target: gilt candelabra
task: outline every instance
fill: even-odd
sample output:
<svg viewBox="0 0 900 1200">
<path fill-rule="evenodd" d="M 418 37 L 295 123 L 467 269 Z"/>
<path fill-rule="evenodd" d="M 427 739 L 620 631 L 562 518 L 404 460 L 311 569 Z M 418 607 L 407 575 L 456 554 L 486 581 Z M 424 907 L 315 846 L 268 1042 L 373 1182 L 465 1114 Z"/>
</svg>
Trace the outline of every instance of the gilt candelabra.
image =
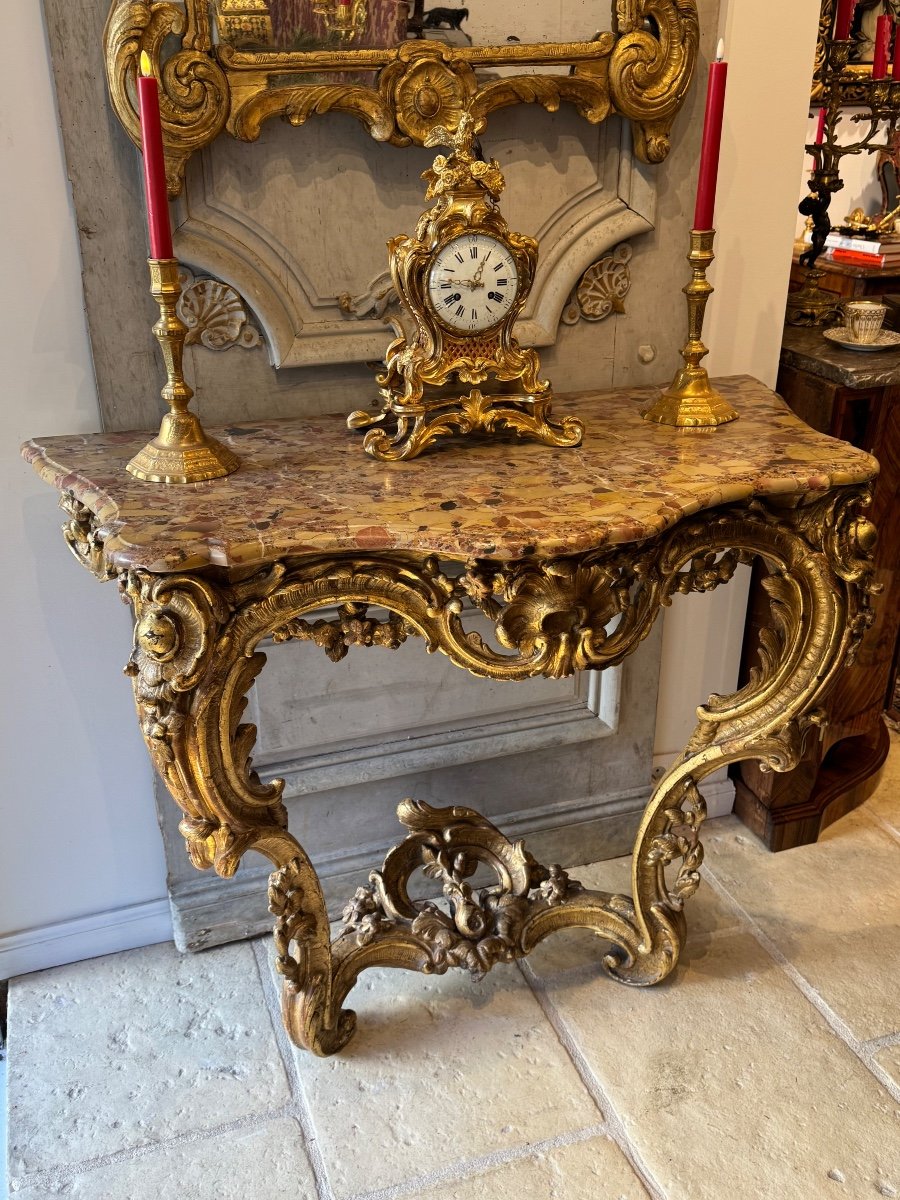
<svg viewBox="0 0 900 1200">
<path fill-rule="evenodd" d="M 800 264 L 806 268 L 806 277 L 800 290 L 789 294 L 786 323 L 793 325 L 814 326 L 826 324 L 838 317 L 838 296 L 818 286 L 823 272 L 815 266 L 833 226 L 828 211 L 833 195 L 844 187 L 840 175 L 840 162 L 845 155 L 876 152 L 887 149 L 900 121 L 900 80 L 885 78 L 871 79 L 861 85 L 857 79 L 853 86 L 865 89 L 860 111 L 849 119 L 866 132 L 851 143 L 839 144 L 836 136 L 842 121 L 845 101 L 843 73 L 847 67 L 853 41 L 830 36 L 825 40 L 822 103 L 824 114 L 821 141 L 806 147 L 815 164 L 808 183 L 809 193 L 799 204 L 800 213 L 811 220 L 811 242 L 808 250 L 799 257 Z M 886 122 L 885 141 L 876 142 L 879 131 Z"/>
</svg>

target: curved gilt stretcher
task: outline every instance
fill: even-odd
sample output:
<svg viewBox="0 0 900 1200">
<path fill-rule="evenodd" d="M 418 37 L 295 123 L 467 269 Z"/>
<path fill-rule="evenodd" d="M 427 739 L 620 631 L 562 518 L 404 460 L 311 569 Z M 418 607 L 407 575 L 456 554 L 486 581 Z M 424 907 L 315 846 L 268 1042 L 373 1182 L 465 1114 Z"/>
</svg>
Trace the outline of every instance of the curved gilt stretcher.
<svg viewBox="0 0 900 1200">
<path fill-rule="evenodd" d="M 116 578 L 135 615 L 134 649 L 129 664 L 143 734 L 158 769 L 185 815 L 181 826 L 193 864 L 230 877 L 251 847 L 272 860 L 269 895 L 286 1027 L 296 1044 L 323 1055 L 340 1050 L 354 1032 L 355 1016 L 343 1004 L 363 969 L 384 965 L 440 974 L 457 965 L 479 976 L 497 963 L 521 958 L 550 933 L 573 926 L 593 929 L 610 947 L 603 964 L 617 980 L 637 986 L 658 983 L 674 969 L 685 937 L 684 905 L 700 883 L 703 778 L 725 764 L 752 757 L 777 772 L 792 769 L 821 715 L 820 703 L 870 622 L 872 526 L 864 514 L 876 463 L 861 451 L 812 432 L 763 386 L 741 377 L 718 383 L 743 419 L 710 435 L 694 436 L 640 420 L 646 390 L 570 398 L 560 406 L 583 417 L 589 430 L 582 449 L 560 451 L 524 444 L 450 448 L 401 468 L 359 459 L 338 418 L 277 421 L 215 432 L 241 456 L 243 469 L 227 479 L 180 489 L 144 486 L 121 470 L 143 435 L 50 438 L 26 444 L 24 453 L 43 477 L 61 490 L 67 541 L 81 562 L 101 578 Z M 354 646 L 396 647 L 411 635 L 477 676 L 508 681 L 615 666 L 635 649 L 674 594 L 711 590 L 759 555 L 768 563 L 771 619 L 752 681 L 735 695 L 711 697 L 683 754 L 658 784 L 645 810 L 633 852 L 632 897 L 585 889 L 558 866 L 544 867 L 469 807 L 436 808 L 405 799 L 397 812 L 408 833 L 346 905 L 342 930 L 333 942 L 317 873 L 288 827 L 280 780 L 260 781 L 251 764 L 256 728 L 240 722 L 248 691 L 265 664 L 262 639 L 311 641 L 337 662 Z M 411 900 L 408 880 L 420 868 L 442 886 L 444 903 Z M 497 649 L 467 629 L 467 616 L 477 608 L 494 623 Z M 497 876 L 494 885 L 476 889 L 469 880 L 484 865 Z M 310 619 L 317 610 L 336 606 L 336 619 Z M 537 521 L 535 487 L 548 498 Z"/>
</svg>

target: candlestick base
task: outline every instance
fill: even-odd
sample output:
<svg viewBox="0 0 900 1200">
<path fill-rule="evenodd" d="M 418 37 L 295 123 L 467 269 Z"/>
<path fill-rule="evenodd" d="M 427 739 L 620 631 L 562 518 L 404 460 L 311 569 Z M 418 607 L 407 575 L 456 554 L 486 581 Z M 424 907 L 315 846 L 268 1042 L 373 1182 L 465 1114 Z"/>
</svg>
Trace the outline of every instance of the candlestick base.
<svg viewBox="0 0 900 1200">
<path fill-rule="evenodd" d="M 171 484 L 187 484 L 224 477 L 234 472 L 240 464 L 240 460 L 222 444 L 207 435 L 196 415 L 190 412 L 170 412 L 163 417 L 159 434 L 140 451 L 127 465 L 126 470 L 135 477 L 144 481 Z"/>
<path fill-rule="evenodd" d="M 722 395 L 712 386 L 705 368 L 688 365 L 677 372 L 672 384 L 651 407 L 641 412 L 644 419 L 655 423 L 687 428 L 715 427 L 737 419 L 739 415 Z"/>
<path fill-rule="evenodd" d="M 706 278 L 706 272 L 713 259 L 714 230 L 691 230 L 691 249 L 688 259 L 693 271 L 691 281 L 683 290 L 688 302 L 689 336 L 681 352 L 685 365 L 677 371 L 672 383 L 649 408 L 640 413 L 643 418 L 651 422 L 685 428 L 713 428 L 737 419 L 739 415 L 721 394 L 712 387 L 706 369 L 700 364 L 708 351 L 701 339 L 706 303 L 713 290 Z"/>
<path fill-rule="evenodd" d="M 835 293 L 819 287 L 819 280 L 826 274 L 823 270 L 807 267 L 805 280 L 801 289 L 788 293 L 785 322 L 789 325 L 803 327 L 818 327 L 840 323 L 840 297 Z"/>
<path fill-rule="evenodd" d="M 170 410 L 163 418 L 158 435 L 127 464 L 126 471 L 142 481 L 170 484 L 190 484 L 227 476 L 238 468 L 240 461 L 232 452 L 205 433 L 197 416 L 187 409 L 193 392 L 184 379 L 182 365 L 186 327 L 177 314 L 176 307 L 180 294 L 179 265 L 177 259 L 149 259 L 151 292 L 160 307 L 160 316 L 152 329 L 162 349 L 168 379 L 161 393 Z"/>
</svg>

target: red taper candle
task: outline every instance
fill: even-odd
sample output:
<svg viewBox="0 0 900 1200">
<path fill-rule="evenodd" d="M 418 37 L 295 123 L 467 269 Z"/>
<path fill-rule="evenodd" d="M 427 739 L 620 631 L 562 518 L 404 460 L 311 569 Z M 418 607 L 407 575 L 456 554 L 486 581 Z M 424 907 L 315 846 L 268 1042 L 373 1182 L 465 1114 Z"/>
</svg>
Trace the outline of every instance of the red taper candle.
<svg viewBox="0 0 900 1200">
<path fill-rule="evenodd" d="M 857 0 L 838 0 L 834 34 L 836 40 L 845 40 L 849 38 L 850 31 Z"/>
<path fill-rule="evenodd" d="M 822 106 L 819 110 L 817 126 L 814 142 L 816 146 L 823 145 L 825 133 L 825 128 L 827 113 L 825 108 Z M 811 169 L 814 170 L 816 165 L 816 159 L 813 155 Z"/>
<path fill-rule="evenodd" d="M 155 259 L 173 258 L 173 252 L 157 83 L 148 56 L 142 51 L 140 58 L 140 70 L 137 80 L 143 156 L 143 171 L 150 244 L 150 256 Z"/>
<path fill-rule="evenodd" d="M 887 72 L 891 31 L 893 22 L 891 16 L 882 15 L 877 18 L 874 51 L 872 79 L 885 79 Z"/>
<path fill-rule="evenodd" d="M 693 229 L 705 231 L 713 229 L 713 224 L 727 75 L 727 64 L 724 60 L 724 43 L 720 40 L 718 44 L 715 61 L 710 64 L 703 136 L 701 150 L 699 178 Z"/>
</svg>

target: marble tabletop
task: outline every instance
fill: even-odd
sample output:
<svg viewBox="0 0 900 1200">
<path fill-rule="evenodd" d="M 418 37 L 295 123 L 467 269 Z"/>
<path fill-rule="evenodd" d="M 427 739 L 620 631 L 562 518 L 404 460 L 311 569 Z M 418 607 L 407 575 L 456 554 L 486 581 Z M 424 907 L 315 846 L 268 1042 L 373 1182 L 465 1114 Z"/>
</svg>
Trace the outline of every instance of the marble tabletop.
<svg viewBox="0 0 900 1200">
<path fill-rule="evenodd" d="M 873 352 L 842 349 L 824 338 L 821 329 L 787 326 L 784 332 L 781 357 L 781 363 L 848 387 L 857 389 L 900 385 L 900 348 Z"/>
<path fill-rule="evenodd" d="M 858 449 L 809 429 L 773 392 L 748 376 L 715 381 L 741 415 L 739 420 L 712 430 L 680 430 L 643 421 L 639 414 L 656 392 L 648 388 L 576 393 L 556 399 L 554 413 L 576 413 L 588 428 L 581 448 L 553 448 L 519 439 L 448 443 L 413 461 L 382 465 L 363 453 L 360 435 L 348 432 L 343 415 L 264 421 L 210 429 L 243 460 L 240 470 L 228 478 L 192 485 L 142 483 L 126 473 L 124 466 L 149 437 L 139 432 L 44 437 L 25 443 L 22 454 L 46 482 L 73 496 L 95 514 L 107 564 L 117 570 L 140 568 L 153 573 L 262 564 L 290 555 L 401 550 L 458 561 L 563 555 L 607 545 L 641 541 L 708 507 L 755 497 L 816 494 L 870 479 L 878 470 L 874 459 Z"/>
</svg>

